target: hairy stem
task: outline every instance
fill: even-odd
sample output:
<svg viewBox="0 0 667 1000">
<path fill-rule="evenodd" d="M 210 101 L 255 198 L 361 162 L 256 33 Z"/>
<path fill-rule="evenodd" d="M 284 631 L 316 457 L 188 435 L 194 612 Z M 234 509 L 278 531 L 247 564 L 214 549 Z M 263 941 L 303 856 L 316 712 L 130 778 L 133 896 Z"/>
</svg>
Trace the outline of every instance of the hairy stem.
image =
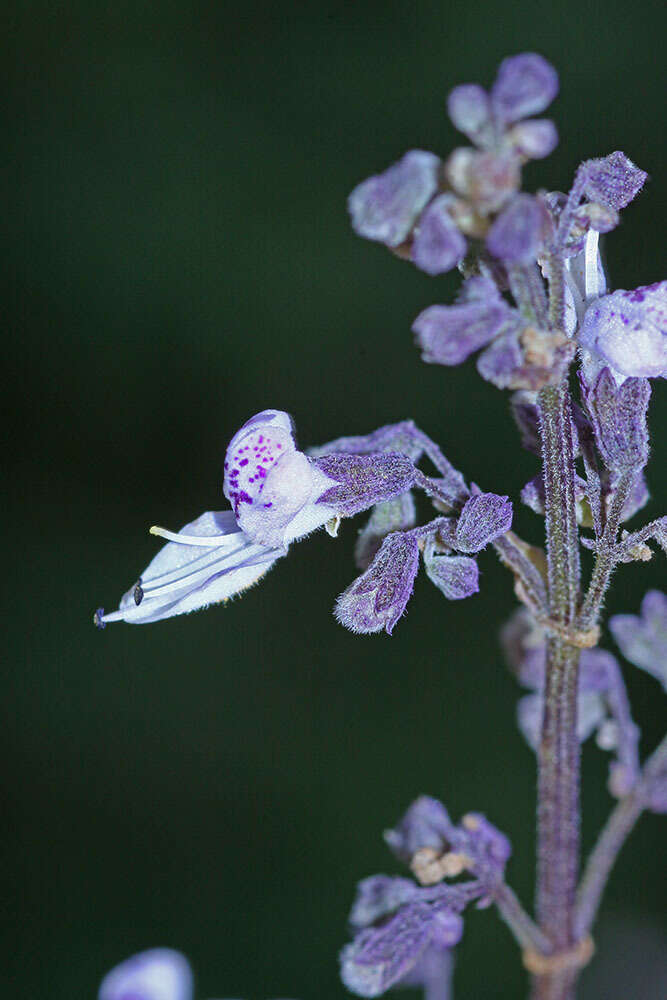
<svg viewBox="0 0 667 1000">
<path fill-rule="evenodd" d="M 629 794 L 620 800 L 612 812 L 587 862 L 577 896 L 576 929 L 579 934 L 586 934 L 593 925 L 610 873 L 623 845 L 645 806 L 646 796 L 652 782 L 667 769 L 667 737 L 665 737 L 646 763 L 641 777 Z"/>
<path fill-rule="evenodd" d="M 622 517 L 623 509 L 634 484 L 636 473 L 632 471 L 623 474 L 616 489 L 607 517 L 603 533 L 596 547 L 596 557 L 589 587 L 579 616 L 578 627 L 584 630 L 595 624 L 614 569 L 617 563 L 617 555 L 616 540 Z"/>
<path fill-rule="evenodd" d="M 542 734 L 538 754 L 537 912 L 541 930 L 547 936 L 555 952 L 565 951 L 574 944 L 574 905 L 579 859 L 579 743 L 577 735 L 577 698 L 579 650 L 563 638 L 553 637 L 548 640 Z M 579 555 L 574 492 L 574 460 L 569 392 L 564 381 L 557 387 L 547 387 L 539 393 L 547 540 L 549 609 L 552 620 L 566 627 L 574 625 L 579 599 Z M 576 974 L 570 970 L 535 975 L 533 995 L 537 1000 L 565 1000 L 570 997 Z"/>
</svg>

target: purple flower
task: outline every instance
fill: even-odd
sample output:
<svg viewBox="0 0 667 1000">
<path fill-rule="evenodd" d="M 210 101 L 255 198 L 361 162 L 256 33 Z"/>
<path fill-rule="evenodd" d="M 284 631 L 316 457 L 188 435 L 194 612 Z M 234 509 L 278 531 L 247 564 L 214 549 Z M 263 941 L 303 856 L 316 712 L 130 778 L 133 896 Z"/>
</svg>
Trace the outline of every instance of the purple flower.
<svg viewBox="0 0 667 1000">
<path fill-rule="evenodd" d="M 450 969 L 449 951 L 460 941 L 463 930 L 462 912 L 471 901 L 482 907 L 490 901 L 502 881 L 505 865 L 511 853 L 510 841 L 480 814 L 470 812 L 457 826 L 452 822 L 444 806 L 435 799 L 423 796 L 412 804 L 395 829 L 385 832 L 385 838 L 395 854 L 410 865 L 421 884 L 405 879 L 378 875 L 364 880 L 358 885 L 357 896 L 349 917 L 355 939 L 341 951 L 341 976 L 345 985 L 359 996 L 375 997 L 393 986 L 442 986 Z M 444 881 L 447 877 L 459 875 L 464 871 L 472 873 L 474 878 L 451 885 Z"/>
<path fill-rule="evenodd" d="M 517 194 L 503 210 L 492 225 L 486 240 L 486 246 L 490 253 L 508 265 L 525 264 L 534 262 L 549 234 L 550 220 L 548 211 L 540 198 L 526 194 Z"/>
<path fill-rule="evenodd" d="M 418 869 L 420 860 L 419 856 L 427 847 L 434 862 L 440 857 L 445 863 L 440 879 L 453 872 L 447 870 L 446 857 L 453 854 L 462 859 L 459 871 L 468 870 L 483 882 L 486 890 L 490 892 L 494 883 L 502 877 L 506 863 L 511 854 L 511 846 L 507 837 L 495 828 L 482 814 L 468 813 L 457 826 L 453 823 L 446 809 L 439 801 L 427 796 L 422 796 L 413 802 L 395 828 L 385 832 L 385 839 L 392 851 L 402 860 L 410 864 L 414 870 Z"/>
<path fill-rule="evenodd" d="M 524 53 L 505 59 L 500 65 L 496 80 L 491 91 L 491 102 L 494 113 L 500 121 L 510 123 L 543 111 L 553 100 L 558 92 L 558 77 L 554 68 L 539 54 L 531 53 Z"/>
<path fill-rule="evenodd" d="M 625 207 L 633 200 L 643 187 L 648 175 L 638 167 L 621 151 L 616 151 L 605 157 L 587 161 L 582 166 L 586 179 L 583 193 L 593 202 L 601 202 L 617 210 Z"/>
<path fill-rule="evenodd" d="M 191 1000 L 193 993 L 193 979 L 189 964 L 183 955 L 170 949 L 157 948 L 137 954 L 118 965 L 105 976 L 99 989 L 98 1000 Z"/>
<path fill-rule="evenodd" d="M 410 532 L 388 534 L 367 570 L 350 585 L 336 601 L 335 614 L 340 623 L 355 633 L 369 634 L 385 630 L 389 635 L 403 613 L 411 595 L 419 561 L 419 549 L 416 537 Z"/>
<path fill-rule="evenodd" d="M 655 677 L 667 690 L 667 595 L 657 590 L 652 590 L 647 592 L 642 601 L 640 615 L 614 615 L 609 622 L 609 627 L 616 642 L 627 660 Z"/>
<path fill-rule="evenodd" d="M 412 259 L 418 268 L 433 276 L 449 271 L 459 263 L 466 253 L 467 243 L 455 225 L 449 212 L 451 196 L 443 195 L 434 199 L 421 216 L 412 247 Z"/>
<path fill-rule="evenodd" d="M 631 470 L 640 470 L 648 462 L 649 442 L 646 419 L 651 390 L 649 382 L 642 378 L 627 378 L 619 387 L 608 368 L 604 368 L 591 388 L 584 387 L 584 400 L 591 422 L 598 450 L 609 470 L 618 474 Z"/>
<path fill-rule="evenodd" d="M 408 238 L 421 212 L 436 193 L 438 186 L 439 158 L 432 153 L 420 150 L 412 150 L 382 173 L 367 179 L 357 186 L 349 196 L 348 205 L 354 231 L 361 237 L 380 242 L 392 248 L 397 247 Z"/>
<path fill-rule="evenodd" d="M 640 378 L 667 377 L 667 281 L 662 281 L 630 291 L 618 290 L 593 302 L 586 312 L 579 338 L 580 343 L 595 356 L 600 358 L 622 377 L 634 376 Z"/>
<path fill-rule="evenodd" d="M 500 295 L 493 281 L 483 277 L 473 277 L 464 283 L 458 297 L 457 304 L 452 306 L 434 305 L 427 308 L 414 321 L 412 328 L 422 352 L 422 357 L 425 362 L 447 365 L 459 364 L 475 351 L 489 343 L 517 315 Z"/>
<path fill-rule="evenodd" d="M 136 624 L 153 622 L 224 601 L 257 582 L 286 551 L 290 543 L 325 525 L 334 534 L 340 519 L 399 496 L 413 485 L 416 473 L 410 458 L 403 454 L 332 455 L 313 459 L 297 449 L 290 416 L 282 411 L 266 410 L 247 421 L 230 442 L 225 459 L 224 491 L 234 511 L 207 512 L 176 533 L 154 526 L 150 532 L 169 540 L 134 585 L 122 596 L 118 611 L 106 615 L 102 608 L 94 615 L 97 626 L 120 620 Z"/>
</svg>

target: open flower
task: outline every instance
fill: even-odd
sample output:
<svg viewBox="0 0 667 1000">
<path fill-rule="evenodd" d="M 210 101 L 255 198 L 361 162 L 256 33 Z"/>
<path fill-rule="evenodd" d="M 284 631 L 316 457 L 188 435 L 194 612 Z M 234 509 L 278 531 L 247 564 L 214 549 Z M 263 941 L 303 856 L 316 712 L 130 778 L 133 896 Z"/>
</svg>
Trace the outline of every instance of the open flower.
<svg viewBox="0 0 667 1000">
<path fill-rule="evenodd" d="M 595 357 L 609 365 L 619 382 L 628 377 L 650 378 L 655 377 L 667 377 L 667 280 L 629 291 L 618 290 L 593 302 L 586 311 L 578 341 Z"/>
<path fill-rule="evenodd" d="M 120 620 L 135 624 L 148 623 L 203 608 L 237 595 L 259 580 L 287 550 L 290 543 L 319 528 L 406 493 L 414 483 L 416 470 L 407 455 L 392 453 L 357 455 L 338 454 L 313 459 L 297 449 L 290 416 L 282 411 L 265 410 L 247 421 L 230 442 L 225 459 L 224 491 L 234 510 L 205 513 L 176 533 L 154 526 L 150 532 L 169 541 L 120 600 L 119 610 L 106 614 L 102 608 L 94 615 L 97 626 Z"/>
<path fill-rule="evenodd" d="M 375 997 L 395 986 L 429 986 L 438 982 L 441 990 L 451 971 L 453 947 L 460 941 L 463 931 L 462 911 L 474 900 L 479 907 L 489 904 L 502 880 L 511 848 L 508 839 L 480 814 L 469 813 L 455 826 L 441 802 L 423 795 L 413 803 L 395 829 L 385 832 L 385 839 L 395 855 L 410 866 L 417 880 L 381 875 L 372 876 L 360 882 L 350 916 L 353 939 L 341 952 L 341 977 L 347 988 L 361 997 Z M 446 878 L 459 876 L 464 872 L 472 877 L 450 885 Z"/>
</svg>

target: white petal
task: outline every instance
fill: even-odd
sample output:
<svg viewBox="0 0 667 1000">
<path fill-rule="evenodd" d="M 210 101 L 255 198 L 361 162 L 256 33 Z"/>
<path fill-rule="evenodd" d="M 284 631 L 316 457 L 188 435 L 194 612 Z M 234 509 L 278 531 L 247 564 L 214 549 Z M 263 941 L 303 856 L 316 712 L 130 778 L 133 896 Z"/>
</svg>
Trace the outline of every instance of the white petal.
<svg viewBox="0 0 667 1000">
<path fill-rule="evenodd" d="M 98 1000 L 123 1000 L 129 996 L 134 1000 L 192 1000 L 193 988 L 192 974 L 188 963 L 184 956 L 170 949 L 160 948 L 143 952 L 133 956 L 114 968 L 103 980 L 99 991 Z"/>
<path fill-rule="evenodd" d="M 122 596 L 118 611 L 101 617 L 102 624 L 120 620 L 136 624 L 147 623 L 196 610 L 227 599 L 241 592 L 261 578 L 286 551 L 255 543 L 239 528 L 231 511 L 207 512 L 180 530 L 183 535 L 215 539 L 215 546 L 207 547 L 170 542 L 162 548 L 140 577 L 139 588 L 133 587 Z"/>
</svg>

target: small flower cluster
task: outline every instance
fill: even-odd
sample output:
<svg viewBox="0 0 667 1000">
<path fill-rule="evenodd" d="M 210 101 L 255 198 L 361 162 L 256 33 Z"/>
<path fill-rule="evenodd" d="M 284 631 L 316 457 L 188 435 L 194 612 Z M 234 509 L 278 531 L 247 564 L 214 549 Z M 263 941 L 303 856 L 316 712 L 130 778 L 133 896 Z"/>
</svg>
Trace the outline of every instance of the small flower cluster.
<svg viewBox="0 0 667 1000">
<path fill-rule="evenodd" d="M 462 912 L 472 901 L 480 908 L 490 905 L 503 881 L 505 865 L 511 853 L 510 841 L 480 814 L 466 814 L 458 826 L 452 822 L 445 808 L 437 800 L 423 796 L 412 804 L 396 828 L 385 833 L 385 840 L 395 855 L 410 867 L 417 880 L 381 875 L 369 877 L 360 882 L 349 920 L 354 939 L 341 952 L 341 974 L 344 984 L 356 994 L 365 997 L 377 996 L 394 986 L 423 986 L 441 984 L 448 979 L 452 963 L 451 952 L 463 934 Z M 444 880 L 464 873 L 471 877 L 451 885 Z"/>
<path fill-rule="evenodd" d="M 630 292 L 620 291 L 608 296 L 597 249 L 598 236 L 617 226 L 620 212 L 639 193 L 647 175 L 620 152 L 582 163 L 569 196 L 556 193 L 521 194 L 521 168 L 528 160 L 548 156 L 558 141 L 552 121 L 527 117 L 543 111 L 557 94 L 558 82 L 554 69 L 539 54 L 527 53 L 503 61 L 489 95 L 476 83 L 456 87 L 449 96 L 448 111 L 454 123 L 475 145 L 456 149 L 444 163 L 432 153 L 414 149 L 383 173 L 365 181 L 353 191 L 348 202 L 354 230 L 362 237 L 381 242 L 432 276 L 459 266 L 466 278 L 455 306 L 433 305 L 421 312 L 412 326 L 425 362 L 455 366 L 483 347 L 477 365 L 481 376 L 501 388 L 535 390 L 560 378 L 571 360 L 576 341 L 596 360 L 611 365 L 615 377 L 652 377 L 667 374 L 667 284 L 662 282 Z M 553 286 L 564 280 L 557 315 L 549 317 L 542 279 L 533 269 L 537 266 Z M 502 295 L 509 289 L 516 303 L 511 306 Z"/>
<path fill-rule="evenodd" d="M 390 632 L 407 607 L 422 551 L 427 574 L 449 600 L 463 599 L 479 591 L 476 555 L 510 529 L 513 507 L 506 497 L 469 488 L 437 447 L 410 422 L 387 426 L 365 437 L 339 439 L 306 454 L 297 448 L 290 417 L 282 411 L 266 410 L 247 421 L 230 442 L 225 459 L 224 493 L 234 508 L 230 511 L 205 513 L 176 533 L 154 526 L 150 532 L 170 540 L 121 599 L 119 611 L 107 614 L 100 608 L 94 617 L 99 627 L 120 619 L 132 623 L 149 623 L 223 601 L 258 581 L 287 551 L 290 543 L 323 526 L 335 537 L 341 519 L 372 508 L 370 520 L 361 532 L 356 547 L 357 563 L 365 571 L 338 599 L 335 616 L 355 633 Z M 448 516 L 440 516 L 423 526 L 415 526 L 414 486 L 424 490 Z M 435 479 L 424 475 L 415 465 L 426 452 L 440 473 Z"/>
</svg>

